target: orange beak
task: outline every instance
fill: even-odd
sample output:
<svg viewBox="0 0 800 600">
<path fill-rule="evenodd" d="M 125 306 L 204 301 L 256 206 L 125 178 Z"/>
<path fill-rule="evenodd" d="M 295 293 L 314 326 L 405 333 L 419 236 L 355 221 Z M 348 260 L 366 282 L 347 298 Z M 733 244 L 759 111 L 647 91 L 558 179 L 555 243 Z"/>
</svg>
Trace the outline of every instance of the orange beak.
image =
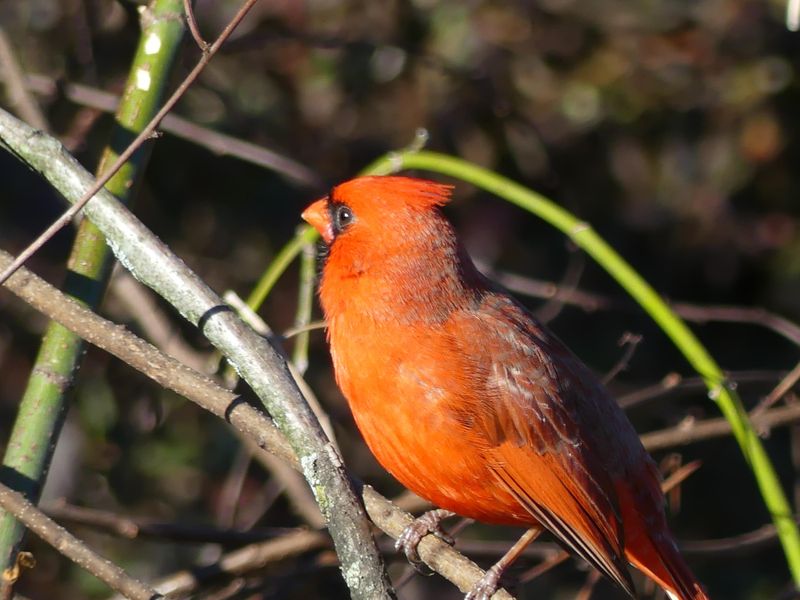
<svg viewBox="0 0 800 600">
<path fill-rule="evenodd" d="M 334 236 L 330 217 L 328 209 L 328 202 L 326 197 L 316 201 L 306 208 L 301 215 L 302 219 L 304 220 L 317 230 L 326 244 L 330 244 L 333 240 Z"/>
</svg>

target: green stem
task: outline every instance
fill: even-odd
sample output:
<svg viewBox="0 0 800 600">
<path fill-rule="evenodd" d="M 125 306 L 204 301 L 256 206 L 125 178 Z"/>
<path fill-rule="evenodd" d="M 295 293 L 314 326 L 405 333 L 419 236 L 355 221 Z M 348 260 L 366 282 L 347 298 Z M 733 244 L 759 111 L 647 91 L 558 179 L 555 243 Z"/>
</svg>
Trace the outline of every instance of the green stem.
<svg viewBox="0 0 800 600">
<path fill-rule="evenodd" d="M 66 395 L 72 384 L 83 350 L 83 341 L 54 321 L 48 326 L 18 412 L 3 461 L 7 484 L 35 503 L 38 499 L 67 407 Z M 117 124 L 101 159 L 97 172 L 101 172 L 119 156 L 114 149 L 124 149 L 157 112 L 169 79 L 169 73 L 183 36 L 183 13 L 181 0 L 154 0 L 142 16 L 142 33 L 116 117 Z M 98 229 L 86 219 L 81 222 L 68 263 L 68 272 L 64 286 L 65 291 L 91 308 L 97 307 L 102 299 L 113 257 Z M 135 185 L 149 154 L 149 148 L 143 147 L 106 183 L 106 189 L 126 203 L 135 193 Z M 0 518 L 0 558 L 3 570 L 13 566 L 24 532 L 24 526 L 4 512 Z M 3 596 L 8 597 L 13 582 L 3 578 Z"/>
<path fill-rule="evenodd" d="M 754 476 L 777 531 L 795 584 L 800 586 L 800 535 L 788 501 L 772 464 L 737 394 L 729 387 L 724 385 L 725 377 L 721 369 L 692 332 L 645 280 L 587 224 L 545 197 L 494 173 L 460 159 L 428 151 L 390 154 L 373 163 L 362 172 L 375 175 L 387 174 L 405 169 L 421 169 L 440 173 L 468 182 L 535 214 L 566 234 L 602 266 L 643 308 L 663 330 L 705 381 L 711 398 L 731 425 L 734 436 Z"/>
<path fill-rule="evenodd" d="M 314 283 L 316 273 L 315 248 L 313 243 L 309 241 L 303 246 L 300 261 L 298 295 L 298 305 L 294 324 L 294 328 L 304 328 L 310 323 L 313 305 Z M 298 372 L 303 376 L 308 366 L 308 358 L 310 331 L 306 329 L 301 331 L 295 336 L 292 361 Z M 302 229 L 297 235 L 303 236 Z"/>
<path fill-rule="evenodd" d="M 275 284 L 291 263 L 300 253 L 304 246 L 316 240 L 317 234 L 315 230 L 309 226 L 304 226 L 279 252 L 266 270 L 246 301 L 247 305 L 254 311 L 258 310 L 272 289 Z"/>
</svg>

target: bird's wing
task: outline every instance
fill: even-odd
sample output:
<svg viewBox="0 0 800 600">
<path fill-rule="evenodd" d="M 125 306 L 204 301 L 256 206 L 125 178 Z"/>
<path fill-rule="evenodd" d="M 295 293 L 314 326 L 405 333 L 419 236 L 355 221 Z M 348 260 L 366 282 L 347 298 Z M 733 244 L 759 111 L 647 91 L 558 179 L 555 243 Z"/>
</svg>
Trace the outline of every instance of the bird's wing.
<svg viewBox="0 0 800 600">
<path fill-rule="evenodd" d="M 598 442 L 620 419 L 616 407 L 606 406 L 612 401 L 587 370 L 560 342 L 511 299 L 499 294 L 487 294 L 477 309 L 456 311 L 448 323 L 452 341 L 471 360 L 472 380 L 483 382 L 479 389 L 471 390 L 468 401 L 457 408 L 459 421 L 468 428 L 481 433 L 482 449 L 497 479 L 531 515 L 576 553 L 633 595 L 633 588 L 623 552 L 623 532 L 609 460 L 618 441 L 608 438 L 604 456 L 598 456 Z"/>
</svg>

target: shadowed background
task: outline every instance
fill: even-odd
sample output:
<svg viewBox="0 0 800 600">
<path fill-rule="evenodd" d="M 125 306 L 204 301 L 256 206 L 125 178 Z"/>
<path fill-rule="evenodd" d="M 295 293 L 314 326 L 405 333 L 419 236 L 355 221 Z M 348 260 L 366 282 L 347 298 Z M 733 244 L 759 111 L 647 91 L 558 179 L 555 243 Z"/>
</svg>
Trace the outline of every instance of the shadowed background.
<svg viewBox="0 0 800 600">
<path fill-rule="evenodd" d="M 305 204 L 382 154 L 410 143 L 419 126 L 430 131 L 429 148 L 461 156 L 531 186 L 588 221 L 666 297 L 706 307 L 719 304 L 764 308 L 796 321 L 800 316 L 800 252 L 796 129 L 798 37 L 786 30 L 782 3 L 727 0 L 633 3 L 610 0 L 571 0 L 472 2 L 422 0 L 415 2 L 260 2 L 175 111 L 195 124 L 265 147 L 292 161 L 277 172 L 235 156 L 220 156 L 203 146 L 209 136 L 202 131 L 185 140 L 168 133 L 155 144 L 134 212 L 217 290 L 233 289 L 244 297 L 280 248 L 292 237 Z M 251 464 L 226 426 L 99 351 L 87 352 L 43 503 L 59 498 L 126 516 L 221 526 L 293 526 L 301 524 L 267 472 Z M 509 273 L 603 297 L 603 308 L 521 296 L 598 373 L 607 373 L 625 354 L 617 341 L 628 331 L 644 336 L 611 387 L 620 397 L 659 383 L 670 373 L 692 374 L 668 341 L 603 272 L 566 243 L 562 235 L 515 207 L 460 184 L 448 212 L 481 267 L 500 278 Z M 139 32 L 136 4 L 93 0 L 0 3 L 0 22 L 11 42 L 43 108 L 51 128 L 89 169 L 94 167 L 113 121 L 95 108 L 103 93 L 120 91 Z M 684 483 L 672 527 L 682 541 L 722 538 L 755 530 L 770 520 L 734 441 L 723 437 L 675 449 L 685 462 L 701 459 L 704 466 Z M 756 405 L 798 361 L 797 345 L 756 323 L 711 322 L 692 326 L 735 383 L 748 407 Z M 790 580 L 780 549 L 775 541 L 761 546 L 686 556 L 716 598 L 776 598 Z M 5 153 L 1 157 L 0 246 L 16 253 L 63 207 L 55 193 Z M 44 325 L 43 319 L 5 294 L 0 299 L 0 440 L 6 440 Z M 370 457 L 333 382 L 323 333 L 312 333 L 308 380 L 329 413 L 350 469 L 389 496 L 401 491 Z M 331 554 L 317 550 L 281 563 L 247 580 L 255 590 L 233 597 L 272 598 L 347 597 Z M 148 579 L 218 556 L 220 546 L 173 543 L 159 538 L 129 541 L 81 527 L 77 533 L 135 574 Z M 34 539 L 30 541 L 39 563 L 19 589 L 33 599 L 105 597 L 105 588 Z M 719 416 L 699 386 L 680 388 L 633 406 L 628 413 L 640 432 L 675 426 L 683 419 Z M 574 598 L 587 576 L 572 560 L 519 589 L 519 598 Z M 280 333 L 294 323 L 298 280 L 296 265 L 279 281 L 260 313 Z M 794 490 L 800 443 L 792 426 L 773 429 L 766 443 L 788 490 Z M 30 263 L 51 282 L 61 282 L 72 233 L 67 229 Z M 239 3 L 199 1 L 194 10 L 208 39 L 224 25 Z M 459 598 L 459 592 L 437 578 L 416 578 L 399 591 L 402 598 Z M 104 313 L 141 333 L 143 317 L 116 286 L 107 297 Z M 472 540 L 512 539 L 514 532 L 472 525 L 461 537 Z M 174 328 L 202 355 L 209 349 L 202 339 L 173 318 Z M 189 39 L 175 77 L 182 77 L 199 55 Z M 619 598 L 609 583 L 601 582 L 591 598 Z M 472 556 L 489 565 L 497 555 L 488 547 Z M 389 572 L 398 576 L 406 566 L 394 558 Z M 85 85 L 80 103 L 69 84 Z M 536 563 L 526 558 L 517 574 Z M 216 593 L 210 584 L 197 598 Z M 672 449 L 654 454 L 661 461 Z"/>
</svg>

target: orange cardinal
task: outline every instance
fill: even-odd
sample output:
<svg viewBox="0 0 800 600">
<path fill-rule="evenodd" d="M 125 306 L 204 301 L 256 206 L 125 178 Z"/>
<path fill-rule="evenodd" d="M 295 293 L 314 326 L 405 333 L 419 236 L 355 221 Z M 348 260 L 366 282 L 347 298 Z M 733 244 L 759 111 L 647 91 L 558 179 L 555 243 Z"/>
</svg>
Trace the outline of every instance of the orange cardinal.
<svg viewBox="0 0 800 600">
<path fill-rule="evenodd" d="M 451 187 L 424 180 L 401 177 L 362 177 L 342 184 L 303 211 L 303 218 L 316 228 L 330 249 L 319 286 L 337 382 L 347 399 L 364 439 L 380 463 L 408 488 L 441 508 L 421 518 L 400 540 L 407 554 L 414 557 L 416 544 L 426 532 L 440 533 L 438 520 L 453 513 L 489 523 L 523 526 L 531 529 L 467 596 L 486 599 L 495 591 L 501 571 L 539 530 L 548 529 L 558 540 L 633 596 L 634 590 L 627 564 L 632 563 L 677 600 L 702 600 L 708 598 L 678 552 L 665 519 L 657 469 L 625 415 L 587 367 L 520 304 L 480 275 L 439 208 L 449 200 Z"/>
</svg>

